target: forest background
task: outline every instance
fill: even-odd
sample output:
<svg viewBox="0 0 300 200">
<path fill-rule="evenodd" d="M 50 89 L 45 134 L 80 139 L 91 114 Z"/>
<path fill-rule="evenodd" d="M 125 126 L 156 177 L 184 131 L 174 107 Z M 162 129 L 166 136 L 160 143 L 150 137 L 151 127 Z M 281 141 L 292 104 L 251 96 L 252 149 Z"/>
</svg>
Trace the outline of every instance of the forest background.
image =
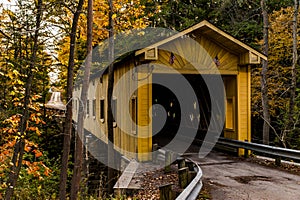
<svg viewBox="0 0 300 200">
<path fill-rule="evenodd" d="M 44 105 L 50 99 L 51 91 L 61 91 L 65 103 L 69 102 L 70 98 L 67 94 L 67 87 L 68 73 L 75 74 L 86 57 L 88 2 L 83 0 L 62 1 L 54 0 L 45 1 L 41 0 L 15 0 L 10 5 L 0 4 L 0 80 L 1 84 L 0 95 L 0 198 L 35 199 L 64 198 L 69 195 L 74 163 L 74 136 L 70 144 L 70 157 L 67 161 L 67 172 L 65 193 L 60 191 L 63 150 L 65 126 L 63 121 L 47 111 Z M 262 92 L 262 66 L 252 67 L 252 141 L 262 143 L 294 149 L 300 149 L 299 110 L 299 90 L 298 59 L 295 55 L 298 51 L 298 2 L 289 0 L 160 0 L 124 0 L 106 1 L 95 0 L 93 4 L 93 31 L 92 46 L 108 38 L 110 26 L 109 18 L 113 20 L 115 33 L 133 29 L 151 27 L 162 27 L 180 31 L 185 29 L 205 19 L 229 33 L 243 42 L 267 54 L 268 58 L 265 74 L 267 88 L 266 93 Z M 263 136 L 263 124 L 267 124 L 269 131 L 267 142 Z M 267 96 L 267 106 L 263 106 L 262 94 Z M 112 2 L 113 12 L 110 16 L 110 2 Z M 263 112 L 267 110 L 269 114 L 268 119 Z M 13 189 L 8 193 L 10 185 L 14 185 Z M 74 23 L 77 15 L 79 23 Z M 266 52 L 266 38 L 268 47 Z M 53 75 L 51 79 L 49 74 Z"/>
</svg>

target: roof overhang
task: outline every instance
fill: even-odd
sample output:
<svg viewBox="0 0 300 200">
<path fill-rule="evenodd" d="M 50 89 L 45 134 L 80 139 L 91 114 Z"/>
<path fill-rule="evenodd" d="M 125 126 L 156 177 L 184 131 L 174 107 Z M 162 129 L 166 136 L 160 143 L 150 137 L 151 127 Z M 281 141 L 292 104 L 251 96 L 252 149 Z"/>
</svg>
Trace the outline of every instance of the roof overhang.
<svg viewBox="0 0 300 200">
<path fill-rule="evenodd" d="M 185 30 L 165 39 L 160 41 L 145 48 L 139 50 L 135 52 L 136 57 L 137 56 L 145 53 L 145 59 L 157 59 L 157 50 L 160 46 L 172 41 L 185 35 L 189 35 L 195 33 L 195 35 L 200 34 L 213 41 L 217 44 L 223 48 L 236 55 L 240 56 L 240 64 L 259 64 L 262 59 L 267 61 L 267 56 L 235 38 L 229 34 L 220 29 L 205 20 Z"/>
</svg>

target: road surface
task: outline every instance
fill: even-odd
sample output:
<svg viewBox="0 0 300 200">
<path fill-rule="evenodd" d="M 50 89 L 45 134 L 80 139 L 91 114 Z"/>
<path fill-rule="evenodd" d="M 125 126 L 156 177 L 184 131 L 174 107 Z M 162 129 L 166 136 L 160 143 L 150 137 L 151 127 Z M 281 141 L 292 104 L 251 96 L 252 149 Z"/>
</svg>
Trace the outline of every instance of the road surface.
<svg viewBox="0 0 300 200">
<path fill-rule="evenodd" d="M 213 152 L 203 159 L 198 158 L 196 154 L 191 155 L 192 159 L 198 161 L 203 171 L 203 181 L 209 189 L 213 200 L 296 200 L 300 199 L 300 175 L 296 175 L 285 171 L 264 166 L 254 163 L 232 158 L 225 154 Z"/>
</svg>

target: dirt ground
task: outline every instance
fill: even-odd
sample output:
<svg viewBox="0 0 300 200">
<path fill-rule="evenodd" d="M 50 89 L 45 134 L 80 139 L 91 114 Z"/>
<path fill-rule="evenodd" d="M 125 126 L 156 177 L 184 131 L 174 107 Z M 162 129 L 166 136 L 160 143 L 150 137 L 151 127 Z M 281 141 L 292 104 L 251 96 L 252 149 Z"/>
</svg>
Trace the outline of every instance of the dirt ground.
<svg viewBox="0 0 300 200">
<path fill-rule="evenodd" d="M 172 164 L 170 172 L 166 173 L 165 173 L 163 168 L 153 171 L 143 172 L 143 173 L 139 175 L 140 186 L 142 189 L 137 190 L 137 191 L 133 196 L 133 198 L 144 200 L 158 200 L 160 199 L 159 186 L 165 185 L 168 184 L 172 184 L 172 189 L 174 192 L 177 191 L 181 191 L 179 188 L 178 183 L 177 166 Z"/>
<path fill-rule="evenodd" d="M 292 200 L 300 199 L 300 175 L 299 171 L 292 168 L 291 170 L 286 167 L 279 168 L 274 166 L 269 162 L 261 161 L 251 158 L 246 160 L 237 158 L 233 158 L 221 153 L 212 152 L 205 159 L 199 159 L 196 154 L 191 156 L 195 160 L 199 162 L 202 170 L 203 170 L 203 180 L 206 198 L 202 199 L 225 200 Z M 286 170 L 290 170 L 292 172 L 287 172 Z"/>
</svg>

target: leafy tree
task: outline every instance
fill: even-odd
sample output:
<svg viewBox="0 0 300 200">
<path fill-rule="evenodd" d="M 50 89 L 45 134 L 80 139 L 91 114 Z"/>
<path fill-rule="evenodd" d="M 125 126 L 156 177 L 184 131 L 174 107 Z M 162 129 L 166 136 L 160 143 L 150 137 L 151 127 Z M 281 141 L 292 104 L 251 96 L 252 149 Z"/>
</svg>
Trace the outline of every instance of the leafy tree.
<svg viewBox="0 0 300 200">
<path fill-rule="evenodd" d="M 0 131 L 1 136 L 0 141 L 0 148 L 5 154 L 1 170 L 1 182 L 0 197 L 6 188 L 6 199 L 10 199 L 14 188 L 14 196 L 18 198 L 24 197 L 26 188 L 32 191 L 39 192 L 24 183 L 35 182 L 37 187 L 43 188 L 44 193 L 46 188 L 43 184 L 47 181 L 53 180 L 54 175 L 48 165 L 57 166 L 52 163 L 56 162 L 57 157 L 48 155 L 49 148 L 42 143 L 58 131 L 53 129 L 49 126 L 51 123 L 42 105 L 46 102 L 46 95 L 50 87 L 50 81 L 48 75 L 54 62 L 51 57 L 45 50 L 50 47 L 49 42 L 51 33 L 48 30 L 48 20 L 50 16 L 48 12 L 49 2 L 33 1 L 27 0 L 25 1 L 16 1 L 16 7 L 19 8 L 14 10 L 4 9 L 1 10 L 0 41 L 1 54 L 0 61 L 0 78 L 3 85 L 0 92 L 3 97 L 0 101 L 1 116 Z M 17 182 L 18 175 L 25 180 L 23 185 Z M 53 183 L 53 189 L 58 189 Z M 47 126 L 45 121 L 50 122 Z M 49 160 L 51 156 L 53 160 Z M 32 192 L 30 196 L 34 196 Z"/>
<path fill-rule="evenodd" d="M 67 103 L 66 118 L 64 126 L 64 142 L 63 149 L 62 162 L 60 178 L 60 183 L 59 198 L 62 199 L 66 199 L 66 189 L 68 162 L 70 150 L 71 141 L 72 125 L 72 104 L 73 80 L 74 75 L 75 57 L 75 50 L 76 36 L 78 24 L 78 22 L 82 9 L 84 1 L 85 0 L 79 0 L 73 16 L 71 31 L 69 37 L 70 37 L 69 48 L 69 54 L 67 73 Z"/>
<path fill-rule="evenodd" d="M 297 111 L 299 104 L 299 91 L 296 89 L 295 104 L 294 108 L 296 110 L 293 116 L 293 130 L 289 130 L 288 126 L 289 124 L 290 118 L 288 114 L 290 98 L 290 94 L 293 58 L 293 37 L 292 33 L 294 7 L 287 7 L 273 12 L 269 17 L 270 25 L 269 34 L 269 45 L 270 45 L 268 58 L 269 62 L 268 79 L 268 92 L 270 113 L 273 123 L 268 125 L 271 126 L 272 132 L 275 136 L 275 141 L 278 141 L 280 145 L 288 147 L 293 147 L 297 146 L 297 141 L 299 141 L 299 134 L 297 134 L 299 125 L 298 120 L 299 115 Z M 256 117 L 261 114 L 262 110 L 260 102 L 259 85 L 260 78 L 259 74 L 260 68 L 253 69 L 253 99 L 252 103 L 253 113 Z M 274 139 L 273 135 L 270 139 Z"/>
<path fill-rule="evenodd" d="M 35 24 L 34 29 L 35 27 L 34 33 L 32 36 L 32 51 L 29 57 L 29 61 L 27 71 L 27 78 L 25 84 L 25 93 L 23 103 L 24 108 L 18 126 L 17 138 L 12 159 L 12 166 L 10 171 L 9 176 L 5 197 L 5 199 L 12 199 L 13 191 L 17 181 L 21 168 L 23 159 L 25 144 L 25 140 L 27 125 L 29 118 L 30 101 L 32 84 L 33 76 L 34 71 L 37 70 L 35 64 L 37 60 L 38 43 L 39 31 L 41 23 L 42 17 L 42 0 L 39 0 L 36 5 L 36 11 L 37 11 Z M 27 27 L 25 23 L 25 28 L 30 28 L 32 27 Z M 28 44 L 26 41 L 25 45 L 27 46 Z M 26 47 L 25 52 L 28 50 Z M 27 15 L 27 17 L 31 17 Z M 26 29 L 31 30 L 33 29 Z"/>
<path fill-rule="evenodd" d="M 68 35 L 67 34 L 58 42 L 58 59 L 62 64 L 60 69 L 61 71 L 60 83 L 64 88 L 67 73 L 68 75 L 67 94 L 68 98 L 66 102 L 70 102 L 67 106 L 67 117 L 69 114 L 68 107 L 71 107 L 70 84 L 72 86 L 73 77 L 70 79 L 71 72 L 74 75 L 78 73 L 78 69 L 86 56 L 87 24 L 87 19 L 86 12 L 87 6 L 86 2 L 83 2 L 82 15 L 78 15 L 78 30 L 73 29 L 72 34 Z M 114 21 L 116 29 L 119 32 L 139 28 L 143 28 L 147 26 L 148 22 L 144 12 L 145 7 L 141 5 L 139 1 L 133 2 L 128 0 L 122 1 L 114 1 L 114 13 L 112 17 Z M 108 28 L 109 24 L 108 11 L 108 2 L 102 1 L 95 1 L 93 7 L 94 13 L 93 22 L 93 34 L 92 43 L 94 47 L 99 43 L 108 38 Z M 65 20 L 70 23 L 69 19 L 73 19 L 74 10 L 74 6 L 65 8 L 66 13 Z M 74 60 L 73 65 L 74 69 L 70 72 L 70 68 L 66 70 L 67 63 L 66 60 L 71 54 Z M 71 195 L 75 195 L 77 189 L 74 189 Z M 60 198 L 64 198 L 65 194 L 61 193 Z M 65 160 L 62 162 L 66 164 L 66 155 L 64 155 Z M 60 189 L 65 191 L 65 187 L 61 186 Z M 66 174 L 66 167 L 64 167 L 64 174 Z M 74 49 L 69 53 L 72 46 Z M 69 47 L 70 41 L 72 45 Z M 69 134 L 65 134 L 70 138 Z M 61 181 L 61 183 L 65 183 L 65 181 Z M 74 24 L 74 21 L 70 21 Z M 75 199 L 75 196 L 71 197 Z M 73 37 L 72 40 L 69 38 Z M 77 146 L 81 144 L 76 144 Z"/>
<path fill-rule="evenodd" d="M 261 91 L 262 111 L 263 127 L 263 143 L 268 145 L 269 143 L 269 133 L 270 129 L 269 127 L 270 121 L 270 117 L 268 99 L 268 85 L 267 83 L 268 63 L 267 59 L 262 61 L 261 80 Z M 263 53 L 268 56 L 269 50 L 269 26 L 268 11 L 266 6 L 266 2 L 265 0 L 261 0 L 261 5 L 263 20 L 263 49 Z"/>
<path fill-rule="evenodd" d="M 76 137 L 76 141 L 75 160 L 73 173 L 71 185 L 71 196 L 70 194 L 71 199 L 77 199 L 78 193 L 79 192 L 82 173 L 83 157 L 84 156 L 83 152 L 84 148 L 83 147 L 83 143 L 81 139 L 84 137 L 84 114 L 85 116 L 84 107 L 81 105 L 86 105 L 87 103 L 88 88 L 89 86 L 90 73 L 92 62 L 92 49 L 93 17 L 93 0 L 88 0 L 87 29 L 87 57 L 84 63 L 85 67 L 84 72 L 84 78 L 83 78 L 81 94 L 80 100 L 82 103 L 79 107 L 79 111 L 77 125 L 78 123 L 77 130 L 78 136 Z"/>
<path fill-rule="evenodd" d="M 151 16 L 152 22 L 152 26 L 157 27 L 163 27 L 168 28 L 179 31 L 191 26 L 207 18 L 212 10 L 211 3 L 210 1 L 202 0 L 194 0 L 192 1 L 188 0 L 178 1 L 168 0 L 166 1 L 147 1 L 143 2 L 148 6 L 151 6 L 151 12 L 156 13 L 152 18 Z"/>
</svg>

